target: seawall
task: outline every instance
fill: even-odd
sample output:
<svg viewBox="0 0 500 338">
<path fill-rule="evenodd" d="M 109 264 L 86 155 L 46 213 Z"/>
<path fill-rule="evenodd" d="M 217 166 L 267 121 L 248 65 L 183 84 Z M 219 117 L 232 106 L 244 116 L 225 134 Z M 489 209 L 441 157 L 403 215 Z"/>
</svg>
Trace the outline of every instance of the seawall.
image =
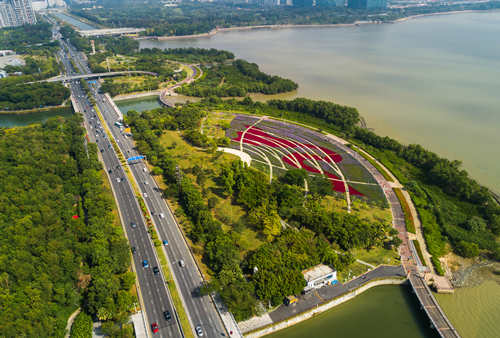
<svg viewBox="0 0 500 338">
<path fill-rule="evenodd" d="M 250 338 L 255 338 L 264 336 L 289 327 L 313 317 L 316 315 L 328 310 L 345 302 L 350 300 L 371 288 L 382 285 L 399 285 L 405 283 L 407 279 L 388 278 L 390 279 L 384 279 L 371 281 L 356 289 L 348 293 L 333 299 L 315 308 L 306 311 L 294 316 L 280 322 L 270 324 L 264 327 L 245 333 L 245 337 Z"/>
</svg>

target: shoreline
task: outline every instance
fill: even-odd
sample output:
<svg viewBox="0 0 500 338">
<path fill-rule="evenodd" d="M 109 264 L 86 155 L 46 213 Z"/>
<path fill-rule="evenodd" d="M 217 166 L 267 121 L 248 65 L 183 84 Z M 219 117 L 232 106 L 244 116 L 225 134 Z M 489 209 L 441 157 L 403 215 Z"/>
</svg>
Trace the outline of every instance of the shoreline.
<svg viewBox="0 0 500 338">
<path fill-rule="evenodd" d="M 407 283 L 407 279 L 389 278 L 382 278 L 384 279 L 372 280 L 361 286 L 335 298 L 321 305 L 307 311 L 299 313 L 294 316 L 279 322 L 268 324 L 250 331 L 244 332 L 244 336 L 248 338 L 255 338 L 269 335 L 269 334 L 277 332 L 313 318 L 317 315 L 328 311 L 335 307 L 351 300 L 368 290 L 375 287 L 385 285 L 399 285 Z"/>
<path fill-rule="evenodd" d="M 64 109 L 70 109 L 73 107 L 70 105 L 66 105 L 64 106 L 55 106 L 39 108 L 26 109 L 22 110 L 16 110 L 12 111 L 0 110 L 0 117 L 3 115 L 22 115 L 36 113 L 49 112 L 53 110 L 56 111 Z"/>
<path fill-rule="evenodd" d="M 182 40 L 187 39 L 208 38 L 214 36 L 219 33 L 223 33 L 236 31 L 267 30 L 289 29 L 298 28 L 337 28 L 358 26 L 363 25 L 386 24 L 391 24 L 398 23 L 430 16 L 447 15 L 465 13 L 490 12 L 499 11 L 499 9 L 490 9 L 486 10 L 459 10 L 444 12 L 439 12 L 413 15 L 385 22 L 377 21 L 356 21 L 352 23 L 330 24 L 282 24 L 264 25 L 242 26 L 238 26 L 223 28 L 215 28 L 208 32 L 196 34 L 175 36 L 146 36 L 134 38 L 136 40 L 155 40 L 159 41 Z"/>
</svg>

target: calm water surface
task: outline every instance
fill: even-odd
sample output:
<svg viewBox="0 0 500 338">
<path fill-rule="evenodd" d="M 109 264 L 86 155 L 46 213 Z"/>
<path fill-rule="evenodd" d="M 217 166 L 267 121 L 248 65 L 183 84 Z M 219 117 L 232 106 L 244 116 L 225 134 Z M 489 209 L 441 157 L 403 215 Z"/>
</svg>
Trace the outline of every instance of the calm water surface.
<svg viewBox="0 0 500 338">
<path fill-rule="evenodd" d="M 418 310 L 418 305 L 407 286 L 381 286 L 369 290 L 352 300 L 317 316 L 310 320 L 268 336 L 272 338 L 297 338 L 312 337 L 317 338 L 340 337 L 352 337 L 389 338 L 403 337 L 407 338 L 436 337 L 435 332 L 431 330 L 424 314 Z"/>
<path fill-rule="evenodd" d="M 52 117 L 58 116 L 69 117 L 73 113 L 64 113 L 66 114 L 56 113 L 58 114 L 47 112 L 36 112 L 38 113 L 16 114 L 0 114 L 0 127 L 7 127 L 7 128 L 19 126 L 25 126 L 30 124 L 44 122 L 48 119 Z"/>
<path fill-rule="evenodd" d="M 141 41 L 141 47 L 175 48 L 191 46 L 224 49 L 234 52 L 236 56 L 259 64 L 264 71 L 291 78 L 299 83 L 298 96 L 330 100 L 357 107 L 370 125 L 379 133 L 391 136 L 401 141 L 419 143 L 449 158 L 463 161 L 465 168 L 482 183 L 500 192 L 500 46 L 500 12 L 487 12 L 427 17 L 395 24 L 372 25 L 338 28 L 312 28 L 231 32 L 219 34 L 209 38 L 163 41 Z"/>
<path fill-rule="evenodd" d="M 92 26 L 84 22 L 78 20 L 73 17 L 60 12 L 53 12 L 52 15 L 53 15 L 61 20 L 74 26 L 80 29 L 81 30 L 94 30 L 98 28 L 93 26 Z"/>
</svg>

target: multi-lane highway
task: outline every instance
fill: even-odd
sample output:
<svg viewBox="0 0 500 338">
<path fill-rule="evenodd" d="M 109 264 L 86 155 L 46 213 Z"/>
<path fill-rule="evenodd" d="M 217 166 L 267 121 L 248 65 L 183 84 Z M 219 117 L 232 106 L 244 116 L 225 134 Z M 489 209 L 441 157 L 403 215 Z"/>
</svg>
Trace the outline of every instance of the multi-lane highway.
<svg viewBox="0 0 500 338">
<path fill-rule="evenodd" d="M 135 247 L 134 260 L 148 324 L 157 323 L 160 328 L 159 333 L 163 336 L 174 337 L 182 335 L 174 317 L 169 322 L 164 319 L 164 311 L 170 311 L 174 316 L 175 310 L 171 302 L 161 274 L 155 275 L 152 271 L 152 267 L 159 266 L 152 243 L 148 235 L 140 209 L 132 188 L 106 135 L 83 89 L 78 81 L 71 81 L 70 86 L 78 108 L 84 113 L 86 127 L 91 140 L 97 142 L 124 221 L 131 247 Z M 150 174 L 144 162 L 129 165 L 159 233 L 160 239 L 169 242 L 164 247 L 176 285 L 181 295 L 192 329 L 199 328 L 206 337 L 219 337 L 228 335 L 214 304 L 209 296 L 199 296 L 197 291 L 203 280 L 192 255 L 173 215 L 162 197 L 161 191 Z M 128 137 L 114 124 L 119 118 L 112 104 L 105 95 L 98 93 L 98 85 L 94 84 L 89 87 L 97 105 L 122 153 L 127 158 L 138 154 L 134 148 L 133 140 Z M 69 70 L 68 75 L 73 75 L 70 57 L 83 74 L 91 72 L 85 59 L 68 44 L 63 42 L 64 52 L 60 55 L 64 65 Z M 142 268 L 144 258 L 149 261 L 149 268 Z"/>
<path fill-rule="evenodd" d="M 157 274 L 153 271 L 155 267 L 160 267 L 138 203 L 131 185 L 107 136 L 104 129 L 79 81 L 71 81 L 69 85 L 76 106 L 75 109 L 83 114 L 90 141 L 97 143 L 105 169 L 109 177 L 128 239 L 133 252 L 133 261 L 137 276 L 142 306 L 145 314 L 148 335 L 151 335 L 151 325 L 156 322 L 160 331 L 156 334 L 162 337 L 183 337 L 177 320 L 176 313 L 169 295 L 161 270 Z M 68 76 L 75 73 L 69 59 L 67 49 L 72 57 L 73 55 L 75 64 L 85 72 L 89 71 L 88 67 L 70 46 L 63 44 L 63 50 L 60 55 Z M 165 318 L 166 310 L 172 315 L 170 319 Z M 145 259 L 148 263 L 146 268 L 144 264 Z"/>
<path fill-rule="evenodd" d="M 219 337 L 227 334 L 210 296 L 199 297 L 197 290 L 203 281 L 195 262 L 172 213 L 163 199 L 161 191 L 150 174 L 144 162 L 129 165 L 138 184 L 147 206 L 151 212 L 153 220 L 159 232 L 160 239 L 168 241 L 168 245 L 164 246 L 176 284 L 181 294 L 191 323 L 193 327 L 200 327 L 207 337 Z M 99 108 L 122 152 L 127 158 L 139 155 L 134 148 L 133 140 L 126 136 L 120 128 L 113 125 L 119 118 L 112 104 L 105 95 L 97 94 L 96 97 Z"/>
</svg>

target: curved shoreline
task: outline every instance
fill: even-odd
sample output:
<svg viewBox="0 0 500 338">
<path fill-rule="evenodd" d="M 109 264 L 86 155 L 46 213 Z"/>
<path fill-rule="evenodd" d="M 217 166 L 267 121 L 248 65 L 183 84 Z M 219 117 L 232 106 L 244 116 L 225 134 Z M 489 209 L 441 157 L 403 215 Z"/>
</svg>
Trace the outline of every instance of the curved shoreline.
<svg viewBox="0 0 500 338">
<path fill-rule="evenodd" d="M 223 33 L 235 31 L 239 31 L 262 30 L 266 29 L 270 30 L 300 28 L 337 28 L 377 24 L 390 24 L 404 22 L 410 20 L 431 16 L 446 15 L 465 13 L 487 12 L 500 11 L 497 9 L 489 9 L 485 10 L 467 10 L 457 11 L 439 12 L 413 15 L 386 22 L 376 21 L 356 21 L 352 23 L 334 24 L 282 24 L 264 25 L 242 26 L 237 26 L 225 28 L 215 28 L 206 33 L 175 36 L 144 36 L 135 38 L 135 40 L 155 40 L 159 41 L 180 40 L 187 39 L 206 38 L 214 36 L 218 33 Z"/>
<path fill-rule="evenodd" d="M 382 278 L 384 279 L 373 280 L 345 294 L 333 299 L 328 302 L 310 310 L 298 314 L 292 317 L 276 323 L 272 323 L 260 328 L 243 333 L 246 338 L 255 338 L 265 336 L 270 334 L 287 328 L 312 318 L 319 314 L 327 311 L 352 299 L 370 289 L 377 286 L 388 285 L 400 285 L 406 283 L 406 279 L 388 278 Z"/>
</svg>

